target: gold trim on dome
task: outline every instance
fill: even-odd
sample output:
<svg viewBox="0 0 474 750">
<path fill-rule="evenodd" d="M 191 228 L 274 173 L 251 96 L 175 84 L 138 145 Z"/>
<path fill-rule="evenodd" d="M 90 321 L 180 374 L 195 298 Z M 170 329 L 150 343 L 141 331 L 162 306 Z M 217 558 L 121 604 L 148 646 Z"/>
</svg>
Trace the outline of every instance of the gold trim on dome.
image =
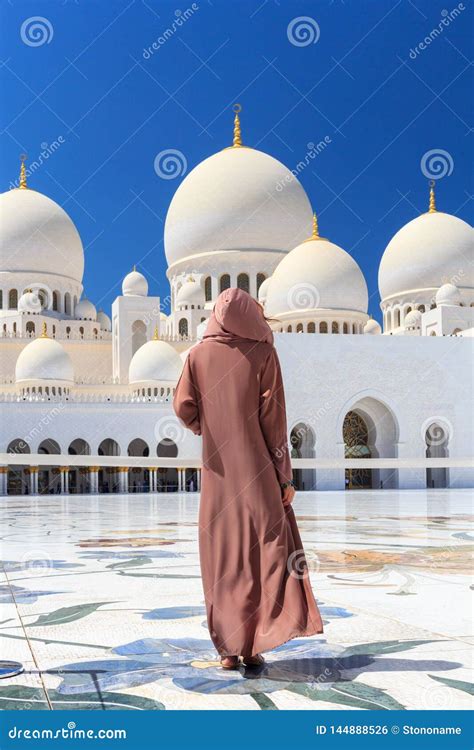
<svg viewBox="0 0 474 750">
<path fill-rule="evenodd" d="M 430 189 L 429 206 L 428 213 L 435 213 L 437 212 L 434 186 L 435 188 L 435 181 L 431 180 L 429 184 L 430 185 Z"/>
<path fill-rule="evenodd" d="M 21 154 L 20 157 L 21 162 L 19 182 L 19 189 L 28 189 L 27 182 L 27 177 L 25 163 L 27 156 L 26 154 Z"/>
<path fill-rule="evenodd" d="M 327 238 L 319 236 L 319 230 L 317 216 L 316 212 L 313 213 L 312 232 L 312 236 L 307 239 L 303 242 L 326 240 L 327 242 Z"/>
</svg>

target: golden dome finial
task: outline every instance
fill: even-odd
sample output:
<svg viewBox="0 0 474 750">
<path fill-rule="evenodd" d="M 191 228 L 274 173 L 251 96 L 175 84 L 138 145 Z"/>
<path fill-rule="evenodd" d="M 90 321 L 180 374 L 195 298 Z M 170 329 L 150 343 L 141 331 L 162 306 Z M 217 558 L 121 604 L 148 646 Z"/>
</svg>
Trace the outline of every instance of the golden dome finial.
<svg viewBox="0 0 474 750">
<path fill-rule="evenodd" d="M 134 272 L 136 272 L 136 266 L 134 263 L 132 270 Z"/>
<path fill-rule="evenodd" d="M 430 186 L 429 208 L 428 212 L 431 213 L 436 213 L 437 211 L 435 197 L 435 190 L 434 192 L 435 181 L 431 180 L 429 184 Z"/>
<path fill-rule="evenodd" d="M 233 106 L 233 110 L 235 114 L 234 121 L 233 143 L 233 147 L 242 147 L 241 131 L 240 120 L 239 114 L 242 109 L 241 105 L 237 103 Z"/>
<path fill-rule="evenodd" d="M 20 154 L 21 165 L 20 169 L 19 188 L 22 189 L 27 189 L 27 177 L 25 163 L 27 156 L 26 154 Z"/>
<path fill-rule="evenodd" d="M 47 326 L 46 322 L 43 321 L 42 328 L 41 338 L 48 338 L 47 330 Z"/>
<path fill-rule="evenodd" d="M 318 221 L 316 212 L 313 213 L 312 228 L 312 232 L 311 236 L 304 242 L 323 240 L 327 238 L 325 238 L 320 236 L 319 233 Z"/>
<path fill-rule="evenodd" d="M 154 341 L 158 341 L 159 339 L 158 325 L 155 325 L 154 331 L 153 338 Z"/>
</svg>

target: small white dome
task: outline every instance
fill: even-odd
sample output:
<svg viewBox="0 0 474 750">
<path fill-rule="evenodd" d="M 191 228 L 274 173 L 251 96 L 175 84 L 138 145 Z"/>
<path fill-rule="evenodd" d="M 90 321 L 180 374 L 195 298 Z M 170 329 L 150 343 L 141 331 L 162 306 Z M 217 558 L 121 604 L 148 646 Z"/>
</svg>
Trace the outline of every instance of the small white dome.
<svg viewBox="0 0 474 750">
<path fill-rule="evenodd" d="M 422 314 L 419 310 L 412 310 L 405 316 L 404 323 L 404 327 L 410 329 L 421 328 L 421 324 Z"/>
<path fill-rule="evenodd" d="M 180 288 L 176 297 L 176 307 L 178 308 L 186 306 L 204 307 L 205 303 L 205 298 L 204 291 L 200 283 L 194 281 L 191 276 Z"/>
<path fill-rule="evenodd" d="M 72 220 L 60 206 L 48 197 L 34 190 L 28 188 L 10 190 L 0 195 L 0 271 L 13 272 L 34 272 L 68 278 L 80 283 L 82 279 L 84 267 L 84 255 L 81 239 Z"/>
<path fill-rule="evenodd" d="M 318 308 L 356 311 L 366 313 L 368 304 L 368 293 L 365 279 L 356 261 L 340 247 L 323 238 L 303 242 L 284 257 L 273 273 L 269 284 L 265 307 L 265 312 L 272 317 L 291 312 L 297 313 Z"/>
<path fill-rule="evenodd" d="M 140 347 L 133 356 L 129 368 L 129 384 L 142 385 L 155 384 L 163 382 L 169 382 L 176 383 L 181 373 L 182 363 L 180 356 L 171 345 L 164 341 L 157 339 L 152 339 Z"/>
<path fill-rule="evenodd" d="M 85 298 L 77 303 L 74 311 L 74 315 L 75 319 L 82 320 L 90 320 L 95 321 L 97 318 L 97 312 L 95 307 L 93 303 Z"/>
<path fill-rule="evenodd" d="M 401 228 L 390 241 L 384 253 L 380 264 L 378 280 L 381 300 L 413 290 L 428 289 L 438 289 L 444 278 L 453 278 L 463 270 L 463 287 L 474 287 L 474 267 L 469 265 L 469 259 L 472 255 L 474 236 L 473 231 L 469 224 L 455 216 L 440 212 L 422 214 Z"/>
<path fill-rule="evenodd" d="M 170 204 L 166 219 L 164 237 L 166 257 L 169 266 L 189 256 L 232 250 L 253 250 L 288 251 L 309 234 L 311 223 L 311 205 L 301 184 L 288 168 L 269 155 L 252 148 L 240 147 L 224 149 L 201 162 L 188 174 L 178 188 Z"/>
<path fill-rule="evenodd" d="M 101 310 L 100 310 L 97 315 L 97 321 L 100 325 L 101 330 L 110 332 L 111 330 L 111 322 L 110 318 L 106 313 Z"/>
<path fill-rule="evenodd" d="M 364 329 L 364 334 L 374 335 L 381 334 L 381 327 L 377 321 L 373 319 L 369 319 L 365 325 L 363 331 Z"/>
<path fill-rule="evenodd" d="M 445 283 L 440 287 L 435 296 L 435 299 L 437 306 L 448 305 L 455 305 L 459 306 L 461 302 L 461 294 L 458 288 L 454 284 L 450 283 Z"/>
<path fill-rule="evenodd" d="M 258 295 L 258 300 L 263 306 L 265 303 L 267 298 L 269 285 L 270 285 L 271 277 L 267 277 L 262 283 L 259 288 Z"/>
<path fill-rule="evenodd" d="M 37 313 L 41 312 L 42 308 L 42 304 L 39 296 L 36 291 L 28 289 L 21 296 L 18 301 L 18 311 L 21 312 Z"/>
<path fill-rule="evenodd" d="M 68 385 L 72 385 L 74 380 L 74 374 L 72 361 L 69 355 L 57 341 L 48 337 L 40 336 L 26 346 L 21 352 L 16 362 L 15 373 L 16 382 L 20 383 L 40 381 Z"/>
<path fill-rule="evenodd" d="M 147 296 L 148 292 L 148 283 L 144 275 L 134 270 L 126 275 L 123 280 L 122 287 L 123 296 Z"/>
</svg>

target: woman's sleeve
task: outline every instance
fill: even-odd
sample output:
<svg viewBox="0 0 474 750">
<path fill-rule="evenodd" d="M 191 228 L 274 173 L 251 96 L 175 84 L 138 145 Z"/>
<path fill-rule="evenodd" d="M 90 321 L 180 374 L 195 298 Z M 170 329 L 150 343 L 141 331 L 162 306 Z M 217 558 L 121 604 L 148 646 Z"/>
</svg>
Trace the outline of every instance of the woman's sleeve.
<svg viewBox="0 0 474 750">
<path fill-rule="evenodd" d="M 197 389 L 194 382 L 189 355 L 186 359 L 182 372 L 176 388 L 173 400 L 173 407 L 176 415 L 187 428 L 197 435 L 201 434 L 199 415 Z"/>
<path fill-rule="evenodd" d="M 279 359 L 276 351 L 273 347 L 271 352 L 266 361 L 260 379 L 260 395 L 259 420 L 263 435 L 274 465 L 279 482 L 284 483 L 292 480 L 292 471 L 288 445 L 285 399 Z"/>
</svg>

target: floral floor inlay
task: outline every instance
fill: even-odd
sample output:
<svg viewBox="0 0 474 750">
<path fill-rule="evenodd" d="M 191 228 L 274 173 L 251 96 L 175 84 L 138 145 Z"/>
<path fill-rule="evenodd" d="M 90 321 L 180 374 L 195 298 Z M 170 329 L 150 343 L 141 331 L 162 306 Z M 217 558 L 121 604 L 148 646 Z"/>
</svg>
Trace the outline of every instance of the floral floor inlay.
<svg viewBox="0 0 474 750">
<path fill-rule="evenodd" d="M 223 672 L 207 632 L 197 548 L 198 496 L 189 494 L 23 498 L 3 498 L 0 507 L 2 522 L 2 579 L 0 583 L 0 633 L 3 658 L 22 661 L 24 673 L 0 682 L 0 707 L 4 709 L 84 709 L 101 710 L 246 709 L 250 710 L 315 709 L 466 709 L 472 707 L 470 660 L 473 642 L 470 572 L 472 568 L 471 493 L 466 490 L 301 493 L 294 504 L 325 629 L 324 635 L 293 640 L 267 654 L 263 667 Z"/>
</svg>

